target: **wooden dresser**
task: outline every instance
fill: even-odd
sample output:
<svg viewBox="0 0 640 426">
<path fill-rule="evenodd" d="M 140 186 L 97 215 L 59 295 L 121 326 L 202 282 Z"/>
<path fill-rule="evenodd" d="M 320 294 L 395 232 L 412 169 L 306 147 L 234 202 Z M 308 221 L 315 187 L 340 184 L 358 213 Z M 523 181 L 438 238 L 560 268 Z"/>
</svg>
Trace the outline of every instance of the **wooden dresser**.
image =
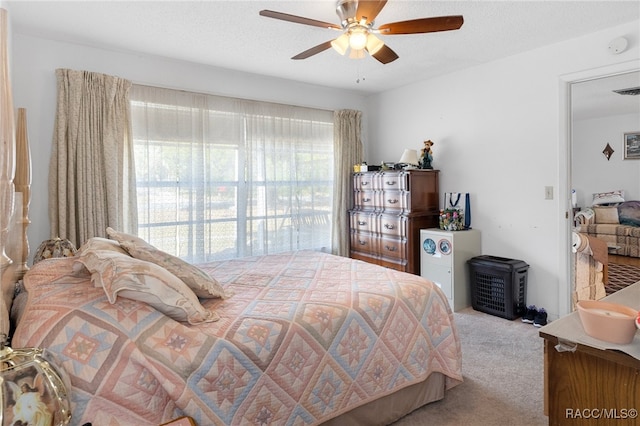
<svg viewBox="0 0 640 426">
<path fill-rule="evenodd" d="M 549 426 L 578 425 L 640 425 L 640 418 L 638 412 L 640 408 L 640 354 L 637 349 L 640 345 L 640 332 L 637 332 L 633 342 L 628 345 L 613 345 L 593 339 L 585 334 L 576 311 L 541 328 L 539 334 L 544 340 L 544 404 L 545 412 L 549 417 Z M 625 305 L 637 310 L 640 305 L 640 283 L 636 283 L 606 297 L 605 301 Z M 635 350 L 635 356 L 621 350 L 623 346 L 627 346 L 629 351 Z"/>
<path fill-rule="evenodd" d="M 420 229 L 438 227 L 439 201 L 439 170 L 411 170 L 409 171 L 388 171 L 355 173 L 353 177 L 354 191 L 354 207 L 350 212 L 350 257 L 415 274 L 420 274 Z"/>
</svg>

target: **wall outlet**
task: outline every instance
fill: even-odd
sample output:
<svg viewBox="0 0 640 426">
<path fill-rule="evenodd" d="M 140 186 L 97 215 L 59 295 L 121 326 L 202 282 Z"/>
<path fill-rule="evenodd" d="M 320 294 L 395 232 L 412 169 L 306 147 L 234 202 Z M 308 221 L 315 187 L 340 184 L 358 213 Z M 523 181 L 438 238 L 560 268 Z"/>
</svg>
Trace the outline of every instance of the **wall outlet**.
<svg viewBox="0 0 640 426">
<path fill-rule="evenodd" d="M 545 186 L 545 200 L 553 200 L 553 186 Z"/>
</svg>

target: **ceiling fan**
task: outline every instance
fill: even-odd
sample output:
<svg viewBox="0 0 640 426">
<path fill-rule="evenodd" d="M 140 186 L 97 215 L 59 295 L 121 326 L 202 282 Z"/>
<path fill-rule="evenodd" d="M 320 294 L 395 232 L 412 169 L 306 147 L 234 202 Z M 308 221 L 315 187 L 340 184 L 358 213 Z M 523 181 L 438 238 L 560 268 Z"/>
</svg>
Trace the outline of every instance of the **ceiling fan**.
<svg viewBox="0 0 640 426">
<path fill-rule="evenodd" d="M 463 23 L 463 16 L 457 15 L 417 19 L 384 24 L 375 29 L 374 21 L 388 0 L 337 0 L 336 12 L 341 21 L 340 25 L 269 10 L 260 11 L 261 16 L 302 24 L 342 31 L 342 35 L 333 40 L 327 41 L 302 52 L 291 58 L 296 60 L 308 58 L 332 47 L 343 56 L 350 49 L 350 58 L 363 58 L 367 52 L 381 63 L 386 64 L 398 59 L 398 55 L 374 34 L 387 35 L 416 34 L 454 30 L 459 29 Z"/>
</svg>

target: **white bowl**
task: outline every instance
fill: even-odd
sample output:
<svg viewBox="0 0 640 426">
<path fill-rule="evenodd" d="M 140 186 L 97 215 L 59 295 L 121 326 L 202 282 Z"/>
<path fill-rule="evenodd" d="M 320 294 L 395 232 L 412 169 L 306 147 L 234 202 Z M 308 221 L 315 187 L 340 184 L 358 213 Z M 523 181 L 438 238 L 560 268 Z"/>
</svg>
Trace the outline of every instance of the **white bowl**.
<svg viewBox="0 0 640 426">
<path fill-rule="evenodd" d="M 638 316 L 638 311 L 629 307 L 623 305 L 600 301 L 585 300 L 577 302 L 579 316 L 586 334 L 594 338 L 608 342 L 618 344 L 626 344 L 631 343 L 637 330 L 636 323 Z"/>
</svg>

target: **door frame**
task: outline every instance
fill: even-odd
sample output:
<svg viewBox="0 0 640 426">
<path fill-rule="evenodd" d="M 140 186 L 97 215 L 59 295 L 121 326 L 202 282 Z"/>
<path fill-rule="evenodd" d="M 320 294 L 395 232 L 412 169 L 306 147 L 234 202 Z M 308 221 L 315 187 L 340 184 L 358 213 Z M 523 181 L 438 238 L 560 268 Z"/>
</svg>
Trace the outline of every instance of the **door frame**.
<svg viewBox="0 0 640 426">
<path fill-rule="evenodd" d="M 571 312 L 572 308 L 573 259 L 571 251 L 572 229 L 571 179 L 572 173 L 572 117 L 571 88 L 573 84 L 596 79 L 603 78 L 636 71 L 640 71 L 638 59 L 608 66 L 567 74 L 560 76 L 560 106 L 559 110 L 560 114 L 559 180 L 559 201 L 558 205 L 560 261 L 560 284 L 558 288 L 558 301 L 559 313 L 561 317 Z M 561 285 L 564 280 L 565 286 Z"/>
</svg>

